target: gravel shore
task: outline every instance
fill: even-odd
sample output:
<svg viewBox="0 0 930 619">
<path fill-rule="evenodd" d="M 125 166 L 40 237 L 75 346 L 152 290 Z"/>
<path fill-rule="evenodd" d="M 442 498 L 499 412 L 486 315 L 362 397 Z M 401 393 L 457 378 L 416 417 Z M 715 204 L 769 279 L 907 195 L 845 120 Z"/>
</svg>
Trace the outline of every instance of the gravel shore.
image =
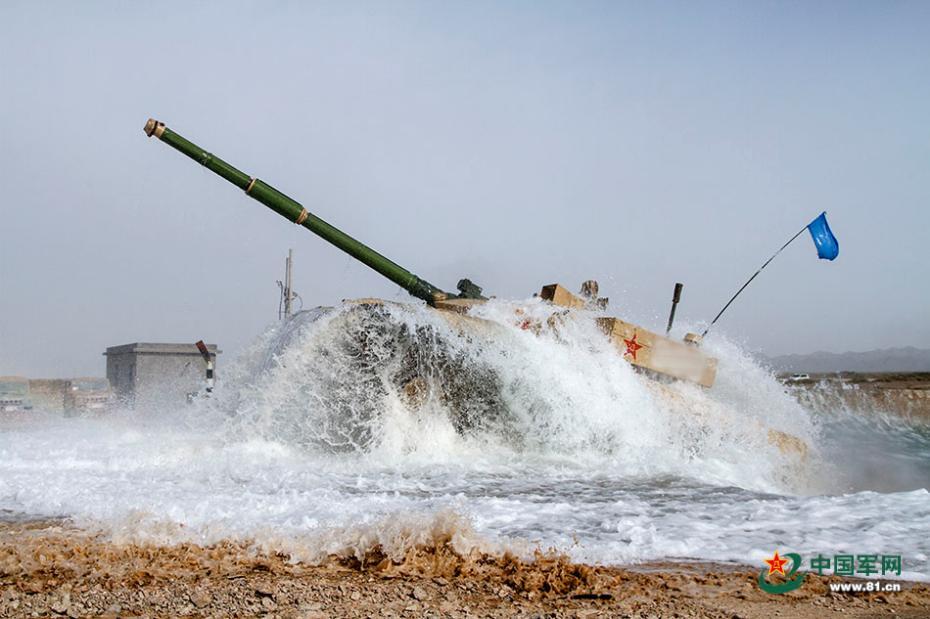
<svg viewBox="0 0 930 619">
<path fill-rule="evenodd" d="M 315 566 L 291 563 L 285 555 L 263 553 L 237 544 L 159 546 L 115 543 L 57 522 L 0 523 L 0 617 L 157 617 L 178 616 L 201 617 L 260 616 L 290 618 L 369 617 L 702 617 L 732 619 L 738 617 L 930 617 L 930 589 L 926 584 L 905 583 L 903 592 L 882 594 L 830 594 L 827 584 L 841 579 L 810 576 L 800 590 L 776 597 L 763 592 L 756 585 L 758 569 L 712 564 L 656 564 L 627 569 L 573 564 L 562 557 L 540 556 L 528 563 L 511 556 L 461 555 L 454 551 L 449 540 L 437 539 L 434 546 L 411 549 L 400 563 L 385 557 L 375 547 L 363 559 L 337 559 Z"/>
</svg>

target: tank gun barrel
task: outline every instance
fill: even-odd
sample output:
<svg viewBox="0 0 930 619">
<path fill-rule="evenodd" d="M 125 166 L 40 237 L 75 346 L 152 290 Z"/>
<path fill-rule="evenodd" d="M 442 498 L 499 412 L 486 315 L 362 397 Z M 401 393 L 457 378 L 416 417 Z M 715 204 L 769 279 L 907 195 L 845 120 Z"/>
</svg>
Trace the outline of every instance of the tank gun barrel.
<svg viewBox="0 0 930 619">
<path fill-rule="evenodd" d="M 166 127 L 164 123 L 149 118 L 144 128 L 146 135 L 157 138 L 243 190 L 248 195 L 289 220 L 304 227 L 373 269 L 406 290 L 412 295 L 431 303 L 444 300 L 451 296 L 350 236 L 311 213 L 299 203 L 258 178 L 248 175 Z"/>
</svg>

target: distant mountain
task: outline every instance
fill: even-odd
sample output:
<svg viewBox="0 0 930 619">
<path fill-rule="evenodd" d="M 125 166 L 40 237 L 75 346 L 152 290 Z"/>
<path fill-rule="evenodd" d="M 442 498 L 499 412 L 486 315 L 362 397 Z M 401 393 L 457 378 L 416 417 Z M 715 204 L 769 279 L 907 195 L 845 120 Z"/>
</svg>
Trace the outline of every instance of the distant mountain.
<svg viewBox="0 0 930 619">
<path fill-rule="evenodd" d="M 907 347 L 858 352 L 832 353 L 819 351 L 811 354 L 794 354 L 767 358 L 766 360 L 776 371 L 818 373 L 847 371 L 856 372 L 930 372 L 930 350 Z"/>
</svg>

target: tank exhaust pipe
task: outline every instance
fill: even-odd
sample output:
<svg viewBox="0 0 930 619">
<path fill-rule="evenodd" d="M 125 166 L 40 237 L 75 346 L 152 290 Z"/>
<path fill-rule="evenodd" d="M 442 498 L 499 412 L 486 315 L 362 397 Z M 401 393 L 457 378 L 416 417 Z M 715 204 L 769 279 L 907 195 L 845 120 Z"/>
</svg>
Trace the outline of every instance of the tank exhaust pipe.
<svg viewBox="0 0 930 619">
<path fill-rule="evenodd" d="M 683 283 L 676 283 L 673 294 L 672 304 L 668 321 L 666 332 L 666 336 L 668 336 L 672 328 L 675 316 L 677 305 L 679 303 L 683 287 Z"/>
</svg>

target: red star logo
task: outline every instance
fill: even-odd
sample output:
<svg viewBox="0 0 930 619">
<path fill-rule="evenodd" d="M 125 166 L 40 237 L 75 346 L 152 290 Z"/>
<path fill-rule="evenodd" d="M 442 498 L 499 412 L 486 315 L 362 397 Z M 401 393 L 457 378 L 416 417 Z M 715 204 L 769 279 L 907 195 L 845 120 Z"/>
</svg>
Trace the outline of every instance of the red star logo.
<svg viewBox="0 0 930 619">
<path fill-rule="evenodd" d="M 631 355 L 633 360 L 636 361 L 637 351 L 644 347 L 643 345 L 639 344 L 636 340 L 638 334 L 634 333 L 632 339 L 623 339 L 626 346 L 626 350 L 625 354 Z"/>
<path fill-rule="evenodd" d="M 769 565 L 768 577 L 778 572 L 785 577 L 786 574 L 783 567 L 788 561 L 788 560 L 781 558 L 776 549 L 773 558 L 764 560 L 765 563 Z"/>
</svg>

